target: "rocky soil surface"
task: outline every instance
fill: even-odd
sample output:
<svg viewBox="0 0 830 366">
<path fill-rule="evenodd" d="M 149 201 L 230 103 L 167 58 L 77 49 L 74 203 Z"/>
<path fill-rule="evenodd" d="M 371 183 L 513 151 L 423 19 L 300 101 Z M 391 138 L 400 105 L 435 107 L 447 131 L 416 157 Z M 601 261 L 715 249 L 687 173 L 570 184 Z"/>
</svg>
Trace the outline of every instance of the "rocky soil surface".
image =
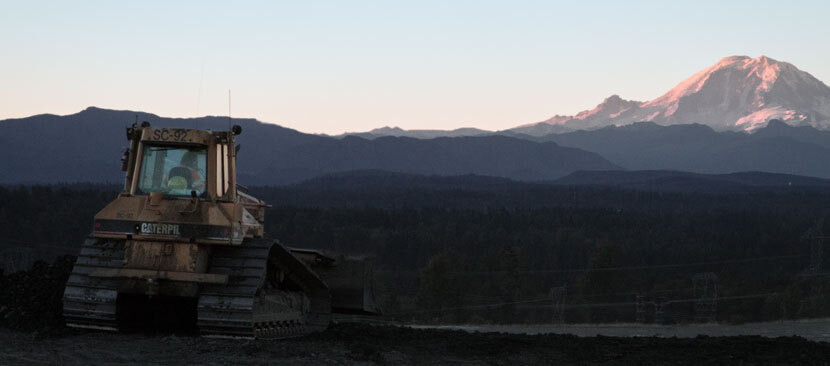
<svg viewBox="0 0 830 366">
<path fill-rule="evenodd" d="M 75 260 L 73 256 L 64 256 L 56 259 L 54 263 L 48 264 L 42 261 L 35 262 L 31 270 L 5 274 L 0 270 L 0 327 L 18 330 L 37 332 L 41 334 L 62 331 L 63 326 L 62 309 L 62 301 L 63 291 Z"/>
<path fill-rule="evenodd" d="M 760 337 L 639 338 L 581 337 L 562 335 L 512 335 L 496 333 L 467 333 L 462 331 L 414 329 L 402 327 L 349 324 L 335 324 L 325 332 L 301 338 L 275 341 L 200 338 L 193 336 L 148 336 L 140 334 L 114 334 L 95 332 L 68 332 L 61 336 L 39 337 L 33 333 L 4 330 L 0 331 L 0 364 L 121 365 L 172 364 L 215 365 L 254 365 L 265 364 L 286 365 L 307 364 L 378 365 L 427 364 L 502 365 L 538 364 L 589 365 L 701 365 L 705 364 L 776 365 L 826 365 L 830 359 L 830 344 L 813 342 L 794 337 L 772 339 Z"/>
</svg>

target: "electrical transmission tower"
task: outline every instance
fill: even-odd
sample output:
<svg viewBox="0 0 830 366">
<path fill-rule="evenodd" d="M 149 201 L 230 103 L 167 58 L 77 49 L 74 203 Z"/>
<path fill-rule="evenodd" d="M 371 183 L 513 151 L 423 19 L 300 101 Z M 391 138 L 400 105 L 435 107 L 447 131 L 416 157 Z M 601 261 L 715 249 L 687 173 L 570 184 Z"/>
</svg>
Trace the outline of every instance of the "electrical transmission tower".
<svg viewBox="0 0 830 366">
<path fill-rule="evenodd" d="M 692 278 L 694 291 L 695 303 L 695 320 L 698 322 L 713 322 L 716 320 L 717 308 L 717 277 L 713 272 L 696 273 Z"/>
<path fill-rule="evenodd" d="M 820 218 L 813 227 L 810 228 L 803 234 L 801 239 L 809 242 L 810 252 L 810 260 L 806 269 L 802 273 L 802 275 L 811 276 L 821 274 L 823 270 L 823 256 L 824 240 L 830 238 L 830 236 L 828 236 L 823 233 L 824 219 Z"/>
<path fill-rule="evenodd" d="M 809 250 L 810 258 L 806 268 L 800 274 L 804 284 L 809 287 L 809 296 L 803 297 L 796 314 L 809 314 L 821 311 L 825 289 L 824 282 L 829 274 L 825 269 L 823 256 L 825 240 L 830 238 L 824 231 L 824 218 L 821 218 L 801 236 L 801 240 L 806 241 L 809 246 Z"/>
<path fill-rule="evenodd" d="M 810 262 L 806 272 L 810 274 L 816 274 L 821 272 L 823 259 L 823 240 L 820 238 L 812 238 L 810 241 Z"/>
<path fill-rule="evenodd" d="M 566 286 L 552 287 L 550 291 L 550 296 L 552 303 L 553 314 L 552 317 L 552 323 L 556 324 L 560 324 L 564 323 L 564 308 L 567 292 Z"/>
<path fill-rule="evenodd" d="M 11 247 L 13 248 L 8 248 L 0 252 L 0 259 L 2 259 L 2 268 L 8 273 L 28 270 L 32 265 L 34 263 L 35 257 L 34 249 L 26 247 Z"/>
<path fill-rule="evenodd" d="M 662 296 L 654 303 L 655 308 L 654 317 L 654 321 L 657 323 L 664 324 L 668 322 L 668 318 L 666 312 L 666 307 L 670 304 L 666 297 Z"/>
<path fill-rule="evenodd" d="M 646 319 L 646 312 L 645 307 L 646 305 L 645 300 L 645 296 L 637 293 L 635 301 L 635 314 L 637 323 L 645 323 Z"/>
</svg>

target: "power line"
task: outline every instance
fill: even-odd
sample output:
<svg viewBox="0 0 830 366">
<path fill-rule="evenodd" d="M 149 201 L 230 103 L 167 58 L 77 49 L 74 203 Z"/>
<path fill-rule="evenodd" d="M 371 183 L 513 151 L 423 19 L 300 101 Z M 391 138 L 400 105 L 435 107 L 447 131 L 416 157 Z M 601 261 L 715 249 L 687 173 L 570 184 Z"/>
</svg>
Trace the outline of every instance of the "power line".
<svg viewBox="0 0 830 366">
<path fill-rule="evenodd" d="M 418 310 L 402 312 L 389 313 L 386 315 L 398 315 L 419 313 L 438 312 L 472 309 L 484 309 L 504 306 L 507 305 L 525 304 L 546 301 L 552 301 L 548 296 L 544 298 L 518 301 L 487 304 L 465 306 L 448 308 Z"/>
<path fill-rule="evenodd" d="M 33 242 L 16 239 L 10 238 L 0 238 L 0 242 L 14 242 L 20 244 L 34 245 L 43 246 L 49 246 L 58 247 L 53 244 L 62 244 L 65 242 Z M 68 247 L 66 246 L 60 246 L 63 247 Z"/>
<path fill-rule="evenodd" d="M 538 270 L 520 271 L 526 273 L 567 273 L 590 272 L 599 272 L 618 271 L 635 270 L 658 269 L 676 268 L 709 265 L 746 263 L 753 262 L 774 260 L 781 259 L 790 259 L 803 257 L 802 255 L 794 254 L 792 255 L 772 256 L 727 260 L 685 263 L 673 264 L 650 265 L 632 266 L 605 267 L 595 268 L 566 269 L 562 270 Z"/>
<path fill-rule="evenodd" d="M 400 315 L 435 312 L 443 312 L 461 310 L 467 310 L 495 308 L 508 305 L 518 305 L 531 304 L 540 302 L 551 301 L 550 297 L 536 299 L 475 305 L 463 306 L 448 308 L 418 310 L 388 313 L 385 315 Z M 624 302 L 612 302 L 590 303 L 566 304 L 563 306 L 568 309 L 583 308 L 610 307 L 623 307 L 634 306 L 638 303 L 634 301 L 628 301 Z M 778 295 L 778 292 L 771 292 L 767 293 L 718 297 L 719 301 L 741 300 L 745 299 L 762 298 Z M 668 300 L 664 303 L 693 303 L 699 300 L 696 298 L 682 299 Z M 521 308 L 550 308 L 556 305 L 537 305 L 535 306 L 521 306 Z M 650 301 L 645 304 L 655 304 L 655 301 Z"/>
<path fill-rule="evenodd" d="M 10 246 L 0 245 L 0 249 L 13 248 L 22 248 L 35 249 L 46 248 L 66 250 L 79 251 L 82 246 L 68 246 L 54 245 L 33 243 L 19 242 L 15 244 L 25 244 L 25 246 Z M 0 243 L 4 242 L 0 238 Z"/>
<path fill-rule="evenodd" d="M 725 264 L 732 264 L 756 262 L 785 259 L 794 259 L 803 257 L 803 255 L 797 254 L 789 255 L 771 256 L 724 260 L 669 264 L 645 265 L 590 268 L 558 269 L 532 270 L 508 271 L 504 270 L 496 271 L 460 271 L 448 272 L 453 275 L 480 275 L 506 273 L 572 273 L 595 272 L 625 271 L 634 270 L 663 269 Z M 375 272 L 382 273 L 400 274 L 407 273 L 419 273 L 419 271 L 403 271 L 381 270 Z"/>
</svg>

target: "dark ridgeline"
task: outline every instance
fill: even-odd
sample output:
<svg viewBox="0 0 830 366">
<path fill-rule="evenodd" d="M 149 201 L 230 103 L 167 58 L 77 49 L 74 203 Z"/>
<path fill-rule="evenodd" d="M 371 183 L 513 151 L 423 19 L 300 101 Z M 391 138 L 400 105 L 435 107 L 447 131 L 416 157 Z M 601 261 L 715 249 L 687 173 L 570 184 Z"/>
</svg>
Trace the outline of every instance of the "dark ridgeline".
<svg viewBox="0 0 830 366">
<path fill-rule="evenodd" d="M 403 137 L 382 137 L 367 139 L 351 136 L 336 138 L 308 134 L 251 119 L 233 119 L 244 131 L 239 140 L 242 145 L 239 181 L 252 185 L 285 185 L 328 174 L 358 170 L 381 170 L 424 175 L 483 175 L 526 181 L 551 181 L 577 171 L 634 170 L 670 170 L 714 174 L 754 171 L 830 178 L 830 164 L 826 164 L 825 157 L 830 155 L 830 131 L 820 131 L 808 126 L 794 127 L 776 120 L 750 134 L 739 132 L 716 132 L 709 127 L 699 124 L 664 126 L 643 122 L 625 126 L 534 137 L 507 131 L 500 135 L 422 139 Z M 227 129 L 227 117 L 208 117 L 189 119 L 163 118 L 148 113 L 89 108 L 77 114 L 65 116 L 44 115 L 1 121 L 5 131 L 0 137 L 0 153 L 4 158 L 0 165 L 0 184 L 18 183 L 121 182 L 122 176 L 118 169 L 120 153 L 126 145 L 123 128 L 138 117 L 159 126 L 192 128 Z"/>
<path fill-rule="evenodd" d="M 387 137 L 370 140 L 354 137 L 340 139 L 303 133 L 271 124 L 264 124 L 252 119 L 234 119 L 233 123 L 243 126 L 243 132 L 238 141 L 243 145 L 239 161 L 239 181 L 253 185 L 277 185 L 293 183 L 328 173 L 365 169 L 377 169 L 419 174 L 455 175 L 474 174 L 533 180 L 555 179 L 577 170 L 610 170 L 620 168 L 596 154 L 577 149 L 560 147 L 551 142 L 541 143 L 501 136 L 442 138 L 426 140 L 402 137 Z M 208 117 L 188 119 L 164 118 L 141 112 L 105 110 L 91 107 L 77 114 L 65 116 L 41 115 L 25 118 L 0 121 L 5 132 L 0 137 L 0 153 L 4 158 L 0 164 L 0 183 L 120 182 L 122 178 L 119 168 L 121 151 L 127 146 L 123 128 L 135 121 L 135 116 L 156 126 L 210 129 L 228 129 L 227 117 Z"/>
<path fill-rule="evenodd" d="M 588 131 L 580 131 L 549 135 L 537 138 L 525 137 L 540 141 L 552 141 L 563 146 L 574 147 L 597 153 L 626 169 L 633 170 L 674 170 L 717 174 L 747 171 L 759 171 L 830 178 L 830 165 L 825 160 L 830 154 L 830 131 L 821 131 L 808 126 L 794 127 L 777 120 L 771 120 L 767 125 L 750 134 L 739 132 L 716 132 L 707 126 L 698 124 L 662 126 L 649 122 L 644 122 L 618 127 L 609 127 Z"/>
<path fill-rule="evenodd" d="M 707 174 L 660 170 L 645 170 L 643 171 L 583 171 L 575 172 L 565 177 L 553 181 L 553 184 L 577 186 L 604 186 L 649 191 L 675 192 L 688 193 L 695 192 L 722 193 L 744 193 L 752 191 L 760 191 L 772 189 L 784 190 L 813 189 L 825 189 L 830 188 L 830 180 L 821 178 L 776 173 L 758 172 L 743 172 L 724 174 Z"/>
</svg>

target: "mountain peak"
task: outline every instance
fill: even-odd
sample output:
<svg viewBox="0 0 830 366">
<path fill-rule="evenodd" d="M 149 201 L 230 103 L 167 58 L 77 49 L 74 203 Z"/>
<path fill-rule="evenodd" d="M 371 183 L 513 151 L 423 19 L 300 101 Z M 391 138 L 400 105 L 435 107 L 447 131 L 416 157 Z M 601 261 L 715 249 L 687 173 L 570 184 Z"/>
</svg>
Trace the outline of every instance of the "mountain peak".
<svg viewBox="0 0 830 366">
<path fill-rule="evenodd" d="M 744 55 L 738 55 L 732 56 L 725 57 L 709 68 L 716 69 L 726 67 L 741 67 L 745 68 L 751 66 L 759 65 L 768 66 L 784 63 L 764 55 L 754 58 Z"/>
<path fill-rule="evenodd" d="M 606 98 L 601 104 L 597 105 L 594 109 L 581 112 L 575 116 L 556 116 L 548 120 L 551 123 L 556 123 L 559 121 L 577 119 L 575 120 L 591 121 L 599 119 L 611 119 L 616 118 L 630 110 L 639 106 L 642 102 L 626 100 L 621 98 L 619 95 L 615 94 Z"/>
<path fill-rule="evenodd" d="M 384 127 L 372 129 L 369 133 L 387 134 L 400 133 L 404 132 L 405 131 L 401 128 L 396 126 L 384 126 Z"/>
<path fill-rule="evenodd" d="M 715 64 L 697 73 L 677 85 L 667 93 L 658 98 L 643 104 L 643 107 L 656 107 L 662 109 L 662 117 L 669 118 L 677 112 L 681 99 L 701 92 L 704 87 L 721 81 L 716 79 L 725 73 L 730 78 L 739 79 L 731 84 L 736 84 L 734 90 L 739 93 L 752 92 L 752 98 L 751 103 L 756 107 L 761 107 L 765 104 L 763 99 L 765 91 L 769 91 L 779 76 L 780 70 L 779 62 L 764 56 L 753 58 L 746 56 L 730 56 L 722 59 Z"/>
<path fill-rule="evenodd" d="M 78 114 L 98 113 L 105 111 L 107 110 L 98 107 L 92 106 L 88 106 L 88 107 L 78 112 Z"/>
<path fill-rule="evenodd" d="M 617 94 L 613 94 L 605 99 L 603 103 L 618 102 L 622 101 L 623 99 Z"/>
<path fill-rule="evenodd" d="M 778 119 L 791 124 L 808 124 L 821 129 L 830 129 L 830 87 L 814 77 L 791 64 L 762 55 L 754 58 L 742 54 L 723 58 L 686 79 L 658 98 L 645 102 L 628 101 L 615 94 L 607 98 L 594 109 L 583 111 L 573 116 L 557 116 L 536 124 L 530 124 L 517 127 L 513 131 L 527 133 L 549 130 L 534 127 L 540 124 L 557 125 L 567 129 L 587 129 L 645 121 L 653 121 L 663 125 L 698 123 L 706 124 L 716 130 L 751 131 L 763 126 L 771 119 Z"/>
</svg>

